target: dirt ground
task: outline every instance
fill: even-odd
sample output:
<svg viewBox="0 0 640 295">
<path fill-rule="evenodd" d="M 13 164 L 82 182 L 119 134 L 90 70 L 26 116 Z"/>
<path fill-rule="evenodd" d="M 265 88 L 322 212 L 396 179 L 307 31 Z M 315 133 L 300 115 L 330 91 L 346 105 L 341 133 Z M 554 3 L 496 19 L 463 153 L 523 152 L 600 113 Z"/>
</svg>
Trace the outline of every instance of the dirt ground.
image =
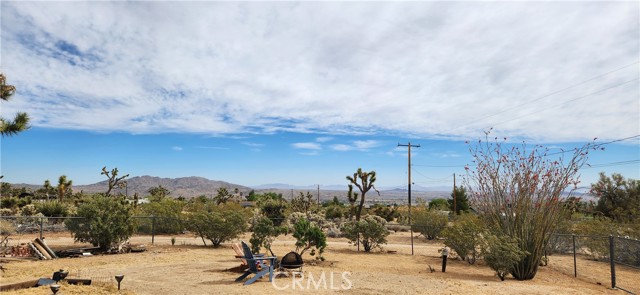
<svg viewBox="0 0 640 295">
<path fill-rule="evenodd" d="M 444 246 L 438 241 L 427 241 L 421 237 L 414 237 L 414 256 L 411 255 L 410 233 L 393 233 L 383 251 L 370 253 L 356 252 L 356 247 L 349 245 L 345 239 L 329 239 L 324 262 L 314 263 L 305 252 L 304 277 L 291 277 L 279 276 L 271 282 L 264 278 L 246 287 L 233 281 L 240 273 L 229 270 L 240 265 L 228 243 L 217 249 L 203 246 L 201 239 L 190 236 L 176 236 L 175 246 L 170 245 L 171 236 L 157 236 L 152 246 L 150 236 L 136 236 L 130 241 L 135 244 L 146 244 L 146 252 L 114 255 L 100 255 L 77 258 L 64 258 L 46 261 L 34 260 L 2 260 L 5 271 L 1 273 L 1 285 L 49 276 L 60 268 L 70 271 L 69 278 L 92 278 L 92 286 L 74 286 L 62 284 L 61 294 L 191 294 L 287 294 L 308 293 L 383 294 L 626 294 L 622 291 L 611 289 L 609 264 L 578 257 L 578 278 L 574 277 L 573 256 L 550 256 L 549 266 L 541 267 L 533 280 L 519 281 L 509 278 L 503 282 L 486 266 L 480 262 L 474 265 L 450 258 L 445 274 L 441 272 L 441 259 L 437 250 Z M 618 285 L 639 293 L 640 270 L 617 266 L 616 271 Z M 82 247 L 87 245 L 75 244 L 68 234 L 46 235 L 47 243 L 55 250 L 72 245 Z M 279 257 L 295 248 L 293 238 L 280 236 L 272 248 Z M 52 294 L 48 287 L 40 287 L 7 292 L 5 294 Z M 121 292 L 116 289 L 115 274 L 125 274 Z M 27 242 L 37 236 L 22 236 L 15 239 L 11 243 Z M 240 239 L 248 242 L 250 236 L 246 235 Z M 429 266 L 434 268 L 435 272 L 429 271 Z"/>
</svg>

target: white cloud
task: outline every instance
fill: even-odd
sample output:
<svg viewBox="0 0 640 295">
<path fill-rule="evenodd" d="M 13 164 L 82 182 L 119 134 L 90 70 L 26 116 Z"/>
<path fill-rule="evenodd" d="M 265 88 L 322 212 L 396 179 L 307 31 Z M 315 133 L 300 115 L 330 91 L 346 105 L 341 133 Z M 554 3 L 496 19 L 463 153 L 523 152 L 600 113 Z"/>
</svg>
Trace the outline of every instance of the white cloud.
<svg viewBox="0 0 640 295">
<path fill-rule="evenodd" d="M 354 141 L 353 143 L 356 148 L 361 150 L 365 150 L 377 147 L 381 145 L 382 144 L 378 141 L 374 140 L 364 140 L 362 141 Z"/>
<path fill-rule="evenodd" d="M 317 150 L 321 150 L 322 148 L 320 144 L 312 142 L 303 142 L 299 143 L 293 143 L 292 145 L 294 148 L 301 149 Z"/>
<path fill-rule="evenodd" d="M 336 144 L 330 145 L 330 149 L 337 151 L 349 151 L 353 150 L 366 151 L 373 148 L 381 146 L 383 144 L 379 141 L 373 140 L 357 140 L 359 141 L 354 141 L 353 140 L 351 144 Z"/>
<path fill-rule="evenodd" d="M 242 142 L 242 144 L 247 146 L 257 148 L 262 147 L 265 145 L 260 143 L 246 142 Z"/>
<path fill-rule="evenodd" d="M 182 147 L 178 146 L 174 146 L 173 145 L 172 150 L 177 151 L 182 151 L 183 149 Z"/>
<path fill-rule="evenodd" d="M 333 144 L 335 145 L 331 145 L 330 148 L 337 151 L 349 151 L 354 149 L 354 147 L 349 145 L 343 144 Z"/>
<path fill-rule="evenodd" d="M 378 2 L 374 3 L 336 2 L 275 3 L 257 2 L 2 2 L 2 37 L 3 70 L 18 92 L 11 102 L 2 104 L 4 114 L 25 111 L 32 115 L 33 126 L 138 133 L 179 132 L 214 134 L 269 133 L 285 131 L 331 134 L 408 134 L 431 138 L 477 138 L 488 126 L 494 126 L 497 134 L 543 141 L 567 141 L 622 138 L 640 133 L 640 111 L 637 63 L 640 29 L 637 25 L 639 2 Z M 628 67 L 560 92 L 565 88 L 624 66 Z"/>
<path fill-rule="evenodd" d="M 316 138 L 316 141 L 322 143 L 331 141 L 335 138 L 331 137 L 320 137 Z"/>
</svg>

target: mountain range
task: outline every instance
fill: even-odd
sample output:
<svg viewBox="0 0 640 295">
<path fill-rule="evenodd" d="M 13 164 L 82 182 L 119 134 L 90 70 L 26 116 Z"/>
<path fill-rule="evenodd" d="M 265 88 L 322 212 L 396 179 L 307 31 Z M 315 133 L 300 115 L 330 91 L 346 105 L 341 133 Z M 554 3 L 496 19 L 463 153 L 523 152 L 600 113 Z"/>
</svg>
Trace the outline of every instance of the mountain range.
<svg viewBox="0 0 640 295">
<path fill-rule="evenodd" d="M 194 176 L 177 178 L 164 178 L 145 175 L 128 178 L 124 188 L 117 188 L 112 192 L 125 194 L 130 196 L 137 193 L 141 196 L 147 196 L 150 188 L 161 186 L 170 191 L 170 195 L 176 197 L 180 196 L 190 198 L 204 195 L 208 197 L 214 196 L 219 188 L 223 187 L 232 192 L 237 188 L 240 193 L 247 194 L 254 189 L 258 193 L 271 192 L 280 193 L 287 198 L 300 193 L 308 192 L 317 197 L 318 192 L 318 185 L 299 186 L 284 184 L 268 184 L 251 187 Z M 452 188 L 447 187 L 424 187 L 413 185 L 412 190 L 414 198 L 431 199 L 435 197 L 447 197 Z M 346 198 L 347 184 L 342 185 L 320 185 L 320 199 L 325 200 L 337 196 L 341 199 Z M 381 195 L 376 197 L 382 199 L 401 199 L 406 198 L 407 194 L 406 186 L 397 186 L 395 187 L 379 187 Z M 72 185 L 73 192 L 97 193 L 106 192 L 109 182 L 105 181 L 87 185 Z M 12 184 L 13 188 L 25 187 L 31 190 L 41 189 L 43 185 L 23 184 Z M 374 196 L 376 192 L 370 192 L 369 195 Z"/>
</svg>

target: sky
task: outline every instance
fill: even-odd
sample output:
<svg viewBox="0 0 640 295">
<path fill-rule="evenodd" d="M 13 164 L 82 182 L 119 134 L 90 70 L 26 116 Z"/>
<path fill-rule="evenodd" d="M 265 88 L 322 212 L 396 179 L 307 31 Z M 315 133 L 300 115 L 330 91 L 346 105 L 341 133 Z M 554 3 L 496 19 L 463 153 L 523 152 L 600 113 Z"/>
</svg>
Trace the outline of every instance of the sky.
<svg viewBox="0 0 640 295">
<path fill-rule="evenodd" d="M 173 177 L 199 176 L 249 186 L 276 183 L 299 185 L 340 185 L 359 168 L 377 171 L 378 186 L 401 187 L 407 183 L 407 148 L 396 145 L 412 143 L 412 182 L 423 187 L 452 186 L 454 174 L 465 175 L 464 165 L 471 163 L 468 141 L 474 142 L 491 128 L 491 134 L 514 143 L 540 144 L 551 149 L 570 149 L 591 142 L 605 144 L 606 150 L 593 153 L 586 168 L 580 171 L 584 183 L 596 182 L 599 172 L 620 173 L 627 178 L 640 179 L 640 5 L 637 1 L 597 2 L 266 2 L 111 2 L 1 1 L 0 67 L 17 91 L 10 101 L 0 103 L 0 116 L 8 119 L 21 110 L 31 115 L 31 129 L 16 136 L 0 138 L 0 171 L 5 182 L 39 184 L 64 174 L 76 184 L 90 184 L 107 179 L 99 173 L 102 167 L 118 168 L 121 174 Z"/>
</svg>

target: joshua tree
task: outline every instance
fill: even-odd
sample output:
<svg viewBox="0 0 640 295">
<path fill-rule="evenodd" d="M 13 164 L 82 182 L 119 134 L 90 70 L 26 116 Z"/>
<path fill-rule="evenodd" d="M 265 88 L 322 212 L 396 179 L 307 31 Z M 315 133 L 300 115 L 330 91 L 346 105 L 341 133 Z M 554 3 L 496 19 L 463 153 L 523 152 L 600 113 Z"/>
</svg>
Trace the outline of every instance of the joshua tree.
<svg viewBox="0 0 640 295">
<path fill-rule="evenodd" d="M 127 174 L 121 177 L 117 177 L 118 173 L 118 169 L 116 168 L 112 169 L 111 172 L 107 171 L 106 166 L 102 168 L 102 170 L 101 174 L 107 176 L 108 178 L 108 189 L 106 193 L 105 192 L 105 196 L 110 196 L 110 192 L 111 192 L 113 188 L 118 187 L 125 178 L 129 176 L 129 174 Z"/>
<path fill-rule="evenodd" d="M 356 211 L 356 221 L 360 220 L 362 209 L 364 205 L 366 192 L 373 188 L 380 196 L 380 192 L 375 188 L 374 183 L 376 180 L 376 171 L 363 172 L 361 168 L 358 168 L 357 172 L 352 175 L 354 176 L 348 176 L 345 178 L 351 182 L 349 186 L 351 192 L 352 190 L 352 185 L 354 185 L 361 191 L 360 197 L 360 201 Z M 350 193 L 349 199 L 351 200 L 352 198 L 357 199 L 357 194 L 352 197 Z M 357 182 L 360 181 L 360 183 Z"/>
<path fill-rule="evenodd" d="M 59 203 L 63 201 L 65 195 L 69 193 L 71 191 L 72 181 L 73 180 L 67 180 L 67 179 L 66 175 L 63 175 L 59 177 L 57 189 L 58 199 Z"/>
<path fill-rule="evenodd" d="M 563 204 L 561 198 L 568 188 L 572 193 L 579 182 L 578 170 L 586 163 L 588 153 L 593 147 L 592 143 L 568 152 L 570 157 L 565 158 L 565 153 L 553 153 L 559 157 L 554 159 L 548 150 L 538 145 L 532 148 L 523 143 L 521 146 L 506 147 L 506 139 L 490 141 L 488 139 L 484 141 L 480 140 L 475 147 L 469 147 L 476 166 L 475 171 L 466 166 L 468 173 L 464 180 L 469 191 L 473 207 L 485 220 L 490 230 L 498 236 L 510 236 L 516 240 L 520 249 L 527 254 L 514 265 L 510 272 L 516 279 L 525 280 L 534 278 L 545 248 L 548 243 L 550 235 L 563 216 Z"/>
<path fill-rule="evenodd" d="M 0 134 L 2 137 L 7 136 L 11 136 L 16 134 L 29 128 L 29 117 L 27 113 L 21 112 L 16 114 L 15 118 L 12 120 L 8 120 L 0 117 Z M 13 85 L 6 85 L 6 78 L 4 74 L 0 73 L 0 98 L 4 101 L 8 101 L 11 96 L 15 93 L 16 89 Z"/>
</svg>

